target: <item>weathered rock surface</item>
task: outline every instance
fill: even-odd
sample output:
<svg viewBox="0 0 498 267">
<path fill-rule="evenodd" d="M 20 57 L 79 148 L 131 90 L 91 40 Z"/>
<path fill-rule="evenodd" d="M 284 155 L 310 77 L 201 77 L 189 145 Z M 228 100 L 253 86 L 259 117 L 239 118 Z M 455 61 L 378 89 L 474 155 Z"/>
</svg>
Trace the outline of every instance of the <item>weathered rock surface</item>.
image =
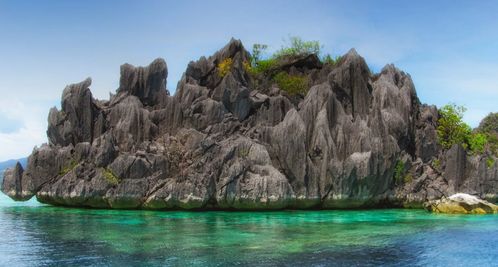
<svg viewBox="0 0 498 267">
<path fill-rule="evenodd" d="M 35 196 L 42 202 L 58 205 L 111 208 L 180 209 L 271 209 L 294 208 L 347 208 L 392 206 L 421 207 L 424 202 L 459 192 L 471 193 L 482 198 L 496 199 L 498 190 L 498 165 L 488 166 L 485 157 L 469 155 L 458 145 L 444 153 L 437 144 L 436 131 L 438 116 L 437 108 L 419 103 L 411 76 L 388 64 L 379 74 L 372 74 L 363 58 L 351 49 L 336 65 L 322 64 L 314 54 L 288 60 L 279 65 L 277 70 L 305 76 L 309 82 L 309 89 L 306 95 L 290 95 L 266 77 L 261 80 L 247 72 L 243 64 L 251 58 L 240 41 L 231 40 L 229 44 L 209 58 L 204 57 L 189 64 L 173 96 L 166 91 L 167 64 L 159 58 L 146 67 L 122 66 L 119 88 L 109 100 L 95 100 L 90 91 L 91 79 L 69 86 L 63 91 L 61 109 L 52 108 L 49 113 L 47 134 L 49 142 L 34 150 L 24 171 L 20 165 L 6 172 L 2 190 L 15 200 L 25 200 Z M 228 58 L 232 58 L 232 66 L 226 75 L 220 75 L 218 64 Z M 395 173 L 395 167 L 400 161 L 404 167 L 403 173 Z"/>
<path fill-rule="evenodd" d="M 425 204 L 425 208 L 429 211 L 436 213 L 463 214 L 491 214 L 498 213 L 498 206 L 487 201 L 483 200 L 471 195 L 462 193 L 458 193 L 448 197 L 444 197 L 439 200 L 434 200 L 430 201 Z"/>
</svg>

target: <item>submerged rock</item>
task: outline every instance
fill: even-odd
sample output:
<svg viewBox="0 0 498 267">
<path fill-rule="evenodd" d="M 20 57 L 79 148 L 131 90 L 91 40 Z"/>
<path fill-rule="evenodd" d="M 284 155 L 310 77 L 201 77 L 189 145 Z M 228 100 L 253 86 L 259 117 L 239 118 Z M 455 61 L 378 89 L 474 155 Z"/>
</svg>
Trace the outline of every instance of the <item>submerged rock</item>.
<svg viewBox="0 0 498 267">
<path fill-rule="evenodd" d="M 425 208 L 429 211 L 436 213 L 463 214 L 489 214 L 498 213 L 498 206 L 487 201 L 483 200 L 471 195 L 462 193 L 458 193 L 448 197 L 444 197 L 438 200 L 429 201 L 425 204 Z"/>
<path fill-rule="evenodd" d="M 353 48 L 334 65 L 321 63 L 316 54 L 284 59 L 270 72 L 256 75 L 246 68 L 250 55 L 239 40 L 232 39 L 224 48 L 209 57 L 190 62 L 173 96 L 166 89 L 167 65 L 164 59 L 156 59 L 148 67 L 122 66 L 119 87 L 109 100 L 95 100 L 90 91 L 91 79 L 66 87 L 62 95 L 61 110 L 51 108 L 48 119 L 48 143 L 34 149 L 25 170 L 20 165 L 6 172 L 1 190 L 15 200 L 26 200 L 36 195 L 39 201 L 56 205 L 108 208 L 159 209 L 251 209 L 400 207 L 421 207 L 424 202 L 463 191 L 485 198 L 496 198 L 498 190 L 498 164 L 489 165 L 485 156 L 467 155 L 465 150 L 457 146 L 444 153 L 436 142 L 438 115 L 436 107 L 421 104 L 410 76 L 389 64 L 379 74 L 372 74 L 363 58 Z M 306 79 L 307 88 L 296 95 L 271 80 L 278 71 Z M 223 61 L 226 66 L 222 73 L 218 65 Z"/>
</svg>

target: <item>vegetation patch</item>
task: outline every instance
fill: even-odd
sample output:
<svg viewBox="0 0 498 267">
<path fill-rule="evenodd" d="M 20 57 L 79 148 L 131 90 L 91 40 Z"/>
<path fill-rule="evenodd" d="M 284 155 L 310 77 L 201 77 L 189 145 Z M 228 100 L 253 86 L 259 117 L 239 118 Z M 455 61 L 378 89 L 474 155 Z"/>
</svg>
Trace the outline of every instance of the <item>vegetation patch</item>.
<svg viewBox="0 0 498 267">
<path fill-rule="evenodd" d="M 298 37 L 294 36 L 289 38 L 289 42 L 288 46 L 283 47 L 274 54 L 274 58 L 295 57 L 304 56 L 313 54 L 320 55 L 321 49 L 321 44 L 317 41 L 305 41 Z"/>
<path fill-rule="evenodd" d="M 496 156 L 498 156 L 498 113 L 490 113 L 482 120 L 478 128 L 477 127 L 477 132 L 482 134 L 486 137 L 487 143 L 487 147 L 491 153 L 495 155 Z"/>
<path fill-rule="evenodd" d="M 77 160 L 71 159 L 68 165 L 65 166 L 60 170 L 59 175 L 62 176 L 63 176 L 72 171 L 78 164 Z"/>
<path fill-rule="evenodd" d="M 268 73 L 269 71 L 278 67 L 278 61 L 275 59 L 270 58 L 272 59 L 261 60 L 256 64 L 255 71 L 257 73 Z"/>
<path fill-rule="evenodd" d="M 489 156 L 486 160 L 486 163 L 488 168 L 492 168 L 494 166 L 495 162 L 494 158 L 490 157 Z"/>
<path fill-rule="evenodd" d="M 252 66 L 256 66 L 258 63 L 258 62 L 262 60 L 262 56 L 265 51 L 268 47 L 267 45 L 263 44 L 254 44 L 252 50 L 251 58 L 251 62 L 250 62 Z"/>
<path fill-rule="evenodd" d="M 342 57 L 337 57 L 333 58 L 330 54 L 320 57 L 322 45 L 317 41 L 305 41 L 299 37 L 289 37 L 288 42 L 273 54 L 269 55 L 266 52 L 268 45 L 262 44 L 253 44 L 250 60 L 243 62 L 243 66 L 246 72 L 255 78 L 255 84 L 265 82 L 267 78 L 278 85 L 281 90 L 286 92 L 290 95 L 306 95 L 309 85 L 309 78 L 304 74 L 291 74 L 285 71 L 279 70 L 279 67 L 290 59 L 308 56 L 314 54 L 325 64 L 335 65 Z M 221 64 L 218 66 L 220 75 L 223 76 L 226 71 L 222 71 L 227 68 L 224 66 L 230 64 Z M 261 74 L 265 74 L 263 77 Z"/>
<path fill-rule="evenodd" d="M 323 64 L 337 65 L 336 64 L 343 58 L 340 56 L 332 57 L 330 54 L 326 54 L 321 60 Z"/>
<path fill-rule="evenodd" d="M 405 168 L 405 164 L 403 161 L 399 160 L 398 160 L 395 166 L 394 173 L 393 177 L 396 184 L 402 184 L 404 181 Z"/>
<path fill-rule="evenodd" d="M 439 110 L 440 115 L 438 128 L 437 129 L 438 141 L 444 149 L 448 149 L 457 144 L 461 145 L 472 153 L 483 153 L 488 143 L 486 135 L 482 133 L 472 131 L 471 127 L 462 120 L 466 108 L 462 106 L 457 106 L 454 104 L 447 104 Z"/>
<path fill-rule="evenodd" d="M 410 183 L 413 181 L 413 177 L 411 173 L 407 173 L 404 177 L 404 182 L 405 184 Z"/>
<path fill-rule="evenodd" d="M 115 175 L 112 171 L 113 170 L 107 169 L 109 168 L 104 168 L 102 171 L 104 177 L 107 181 L 109 184 L 116 185 L 120 183 L 121 179 Z"/>
<path fill-rule="evenodd" d="M 433 169 L 439 170 L 439 169 L 441 166 L 441 161 L 439 159 L 435 159 L 433 160 L 431 166 L 432 164 Z"/>
<path fill-rule="evenodd" d="M 298 94 L 302 95 L 306 95 L 309 86 L 309 82 L 307 76 L 297 75 L 291 75 L 285 72 L 280 72 L 272 79 L 278 86 L 282 90 L 286 92 L 290 95 L 296 95 Z"/>
<path fill-rule="evenodd" d="M 271 55 L 265 57 L 266 51 L 268 49 L 268 45 L 262 44 L 254 44 L 252 50 L 250 62 L 245 63 L 245 67 L 248 72 L 252 74 L 266 73 L 273 69 L 277 68 L 279 64 L 283 59 L 301 57 L 313 54 L 317 55 L 320 59 L 322 45 L 317 41 L 304 41 L 299 37 L 295 36 L 289 38 L 287 45 L 284 46 Z M 340 56 L 332 57 L 331 54 L 327 54 L 321 58 L 322 63 L 334 65 L 342 58 Z"/>
<path fill-rule="evenodd" d="M 217 65 L 218 69 L 218 73 L 220 77 L 225 77 L 231 70 L 233 63 L 233 62 L 232 58 L 227 58 L 225 59 Z"/>
</svg>

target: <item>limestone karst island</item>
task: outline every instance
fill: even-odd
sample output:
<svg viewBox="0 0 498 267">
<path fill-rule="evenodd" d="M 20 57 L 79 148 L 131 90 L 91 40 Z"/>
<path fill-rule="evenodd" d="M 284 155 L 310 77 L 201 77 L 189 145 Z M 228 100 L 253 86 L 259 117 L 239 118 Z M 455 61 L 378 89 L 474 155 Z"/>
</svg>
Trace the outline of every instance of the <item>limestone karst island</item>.
<svg viewBox="0 0 498 267">
<path fill-rule="evenodd" d="M 260 61 L 248 52 L 240 41 L 234 39 L 213 55 L 189 63 L 173 96 L 165 89 L 168 72 L 166 60 L 158 58 L 147 67 L 137 67 L 127 64 L 121 65 L 119 87 L 109 100 L 96 100 L 91 93 L 91 79 L 67 86 L 62 93 L 61 110 L 52 107 L 49 114 L 47 135 L 50 142 L 34 150 L 28 160 L 26 170 L 19 164 L 5 173 L 2 191 L 15 200 L 27 200 L 34 196 L 42 203 L 67 206 L 128 209 L 317 209 L 400 207 L 421 208 L 424 202 L 461 192 L 470 193 L 492 201 L 498 198 L 498 167 L 495 155 L 484 149 L 487 142 L 476 144 L 471 133 L 468 140 L 451 140 L 455 134 L 449 124 L 445 130 L 440 120 L 449 120 L 455 112 L 451 106 L 442 111 L 420 102 L 410 76 L 392 65 L 387 65 L 378 73 L 372 73 L 364 59 L 353 49 L 338 58 L 321 61 L 311 45 L 295 37 L 293 46 L 269 60 Z M 496 137 L 496 124 L 492 131 L 481 130 Z M 438 143 L 438 131 L 448 130 L 441 138 Z"/>
<path fill-rule="evenodd" d="M 0 192 L 0 266 L 498 266 L 498 74 L 497 3 L 484 1 L 477 3 L 434 2 L 396 3 L 389 1 L 270 1 L 167 2 L 163 1 L 22 1 L 0 1 L 0 72 Z"/>
</svg>

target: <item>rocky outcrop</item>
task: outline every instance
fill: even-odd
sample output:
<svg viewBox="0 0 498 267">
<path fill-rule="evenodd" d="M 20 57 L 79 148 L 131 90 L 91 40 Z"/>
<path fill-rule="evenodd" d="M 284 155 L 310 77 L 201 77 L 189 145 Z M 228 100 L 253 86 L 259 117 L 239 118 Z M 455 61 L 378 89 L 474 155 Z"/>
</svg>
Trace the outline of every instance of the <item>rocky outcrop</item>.
<svg viewBox="0 0 498 267">
<path fill-rule="evenodd" d="M 411 76 L 388 64 L 379 74 L 372 74 L 365 61 L 355 50 L 351 50 L 334 65 L 322 64 L 315 55 L 285 59 L 265 75 L 254 75 L 245 66 L 251 57 L 240 41 L 232 40 L 225 47 L 210 57 L 190 62 L 173 96 L 166 91 L 167 64 L 160 58 L 146 67 L 122 66 L 119 89 L 107 100 L 95 100 L 90 91 L 91 79 L 69 86 L 63 91 L 61 109 L 51 108 L 48 120 L 48 143 L 34 150 L 25 169 L 17 167 L 5 173 L 2 191 L 18 201 L 36 196 L 42 202 L 57 205 L 109 208 L 152 209 L 272 209 L 295 208 L 347 208 L 392 206 L 421 207 L 424 202 L 463 191 L 485 198 L 495 198 L 498 191 L 498 165 L 490 165 L 484 156 L 469 155 L 458 145 L 443 153 L 436 140 L 437 108 L 419 103 Z M 291 94 L 272 81 L 272 76 L 281 71 L 307 78 L 309 86 L 305 94 Z M 222 73 L 217 65 L 229 59 L 231 63 L 227 72 Z"/>
<path fill-rule="evenodd" d="M 425 208 L 429 211 L 436 213 L 463 214 L 491 214 L 498 213 L 498 206 L 487 201 L 483 200 L 471 195 L 462 193 L 458 193 L 448 197 L 443 197 L 442 199 L 430 201 L 425 204 Z"/>
</svg>

